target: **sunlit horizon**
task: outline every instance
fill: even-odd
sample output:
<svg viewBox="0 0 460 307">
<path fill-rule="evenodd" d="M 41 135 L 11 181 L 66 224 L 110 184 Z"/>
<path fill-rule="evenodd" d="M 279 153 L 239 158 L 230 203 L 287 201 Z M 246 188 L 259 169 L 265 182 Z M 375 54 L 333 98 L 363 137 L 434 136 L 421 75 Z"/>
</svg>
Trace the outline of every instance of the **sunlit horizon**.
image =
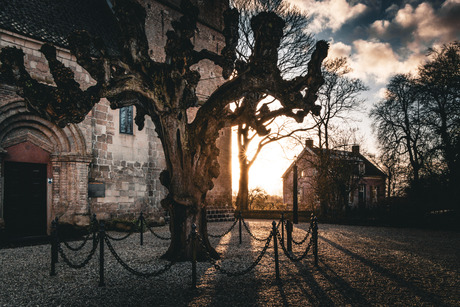
<svg viewBox="0 0 460 307">
<path fill-rule="evenodd" d="M 265 146 L 252 166 L 249 173 L 249 189 L 259 187 L 265 190 L 269 194 L 282 196 L 282 175 L 292 162 L 295 155 L 302 150 L 301 146 L 292 150 L 283 149 L 278 141 Z M 238 192 L 240 170 L 239 167 L 238 154 L 237 135 L 236 131 L 232 131 L 232 185 L 233 195 Z M 255 145 L 256 141 L 254 141 L 252 145 Z"/>
</svg>

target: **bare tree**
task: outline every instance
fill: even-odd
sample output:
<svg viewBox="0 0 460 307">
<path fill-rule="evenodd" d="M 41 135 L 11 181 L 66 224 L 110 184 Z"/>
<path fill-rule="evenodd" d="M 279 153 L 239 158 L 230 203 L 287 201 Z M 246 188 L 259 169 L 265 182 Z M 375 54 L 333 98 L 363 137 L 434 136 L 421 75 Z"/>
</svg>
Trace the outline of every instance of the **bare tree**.
<svg viewBox="0 0 460 307">
<path fill-rule="evenodd" d="M 374 119 L 374 123 L 380 145 L 383 152 L 389 157 L 398 157 L 409 162 L 410 168 L 410 178 L 417 184 L 420 180 L 420 174 L 424 166 L 427 155 L 429 141 L 427 138 L 426 128 L 422 117 L 422 113 L 420 101 L 421 97 L 416 85 L 414 78 L 408 75 L 395 75 L 387 86 L 386 97 L 373 108 L 371 115 Z"/>
<path fill-rule="evenodd" d="M 322 214 L 326 214 L 343 209 L 348 203 L 348 194 L 356 188 L 359 177 L 355 171 L 356 165 L 355 159 L 351 157 L 337 157 L 335 149 L 350 144 L 345 140 L 351 138 L 354 133 L 347 133 L 341 126 L 349 116 L 349 112 L 356 109 L 363 101 L 359 97 L 360 93 L 368 89 L 360 79 L 347 77 L 351 70 L 345 57 L 341 57 L 324 61 L 322 69 L 325 82 L 318 92 L 318 101 L 321 107 L 321 111 L 313 116 L 315 123 L 314 130 L 318 139 L 318 148 L 317 157 L 309 163 L 317 170 L 313 179 L 312 188 L 319 203 Z"/>
<path fill-rule="evenodd" d="M 72 72 L 56 59 L 56 49 L 47 43 L 40 48 L 48 61 L 56 86 L 42 84 L 33 79 L 24 67 L 24 55 L 21 49 L 3 48 L 0 55 L 2 79 L 16 84 L 29 109 L 61 126 L 82 121 L 86 115 L 102 97 L 107 98 L 113 109 L 135 104 L 137 112 L 135 121 L 140 130 L 144 127 L 144 115 L 149 115 L 153 120 L 165 154 L 166 168 L 160 175 L 161 182 L 169 191 L 162 204 L 171 214 L 171 244 L 164 257 L 171 259 L 190 259 L 192 255 L 192 246 L 189 239 L 194 223 L 205 247 L 199 244 L 198 257 L 205 258 L 208 250 L 213 257 L 220 257 L 208 241 L 205 200 L 206 194 L 213 186 L 212 179 L 219 175 L 218 150 L 216 143 L 220 129 L 245 122 L 261 135 L 267 135 L 266 123 L 279 116 L 289 116 L 300 122 L 314 109 L 317 92 L 322 85 L 321 64 L 327 55 L 328 45 L 325 41 L 318 41 L 309 61 L 307 73 L 288 80 L 283 78 L 278 67 L 278 52 L 285 22 L 274 13 L 262 12 L 250 20 L 254 43 L 250 57 L 246 60 L 237 61 L 236 48 L 239 41 L 238 11 L 234 9 L 226 11 L 224 15 L 226 45 L 220 55 L 205 49 L 196 51 L 192 43 L 199 11 L 189 1 L 183 0 L 180 7 L 184 14 L 179 20 L 172 22 L 173 30 L 168 31 L 165 49 L 166 57 L 164 64 L 149 57 L 145 28 L 146 12 L 136 0 L 113 0 L 113 10 L 121 32 L 119 56 L 110 55 L 101 40 L 91 37 L 84 31 L 75 32 L 69 39 L 71 52 L 76 56 L 78 62 L 96 81 L 95 85 L 85 90 L 81 90 Z M 203 102 L 192 122 L 188 120 L 187 109 L 199 105 L 195 90 L 200 80 L 200 74 L 191 67 L 206 58 L 222 68 L 222 75 L 227 80 Z M 280 107 L 272 110 L 265 104 L 255 104 L 230 110 L 229 104 L 244 98 L 250 93 L 270 95 L 280 101 Z M 97 51 L 97 56 L 93 56 L 92 49 Z"/>
<path fill-rule="evenodd" d="M 318 95 L 318 100 L 321 106 L 321 111 L 318 115 L 312 116 L 315 120 L 319 147 L 328 149 L 330 147 L 331 127 L 336 121 L 346 119 L 349 114 L 348 112 L 357 108 L 363 102 L 359 97 L 360 93 L 368 89 L 360 79 L 350 78 L 346 75 L 352 72 L 345 57 L 325 60 L 323 67 L 323 74 L 325 81 L 324 85 L 320 89 Z"/>
<path fill-rule="evenodd" d="M 404 75 L 397 75 L 393 77 L 387 87 L 387 97 L 374 107 L 371 114 L 373 118 L 384 159 L 390 171 L 399 178 L 393 178 L 393 182 L 401 182 L 403 187 L 394 186 L 393 190 L 404 188 L 410 204 L 420 213 L 426 210 L 453 208 L 458 208 L 460 193 L 458 188 L 460 181 L 460 114 L 458 106 L 460 102 L 460 42 L 453 42 L 443 46 L 439 49 L 430 50 L 428 62 L 419 67 L 416 76 Z M 400 168 L 404 168 L 405 172 L 397 173 Z"/>
<path fill-rule="evenodd" d="M 440 49 L 431 49 L 429 54 L 430 60 L 419 68 L 416 80 L 419 90 L 423 96 L 421 102 L 422 109 L 427 127 L 430 131 L 431 135 L 434 140 L 433 150 L 439 153 L 444 165 L 443 170 L 447 177 L 450 187 L 451 192 L 457 194 L 456 199 L 460 201 L 460 192 L 458 192 L 458 187 L 460 183 L 460 75 L 460 41 L 455 41 L 441 47 Z"/>
<path fill-rule="evenodd" d="M 249 193 L 249 171 L 264 147 L 274 142 L 277 142 L 286 138 L 290 138 L 301 132 L 312 129 L 312 127 L 298 128 L 303 126 L 286 119 L 280 123 L 274 122 L 270 125 L 270 133 L 261 138 L 257 138 L 258 135 L 256 131 L 250 127 L 244 124 L 239 124 L 237 129 L 238 158 L 240 170 L 239 187 L 236 202 L 237 209 L 243 211 L 248 210 L 250 205 L 248 191 Z M 257 142 L 255 151 L 251 153 L 248 146 L 256 140 Z"/>
</svg>

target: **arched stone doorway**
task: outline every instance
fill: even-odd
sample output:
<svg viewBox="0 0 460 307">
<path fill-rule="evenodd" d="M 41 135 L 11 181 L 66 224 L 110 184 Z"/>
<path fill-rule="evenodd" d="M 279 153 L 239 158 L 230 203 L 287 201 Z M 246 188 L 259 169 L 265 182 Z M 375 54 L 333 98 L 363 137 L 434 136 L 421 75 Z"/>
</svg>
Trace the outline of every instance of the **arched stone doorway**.
<svg viewBox="0 0 460 307">
<path fill-rule="evenodd" d="M 62 129 L 46 120 L 32 114 L 27 110 L 24 101 L 17 98 L 0 101 L 0 226 L 13 236 L 22 236 L 41 235 L 49 233 L 51 221 L 54 217 L 59 217 L 61 221 L 73 224 L 85 224 L 89 219 L 89 210 L 87 198 L 88 168 L 91 158 L 88 152 L 84 135 L 78 125 L 70 125 Z"/>
</svg>

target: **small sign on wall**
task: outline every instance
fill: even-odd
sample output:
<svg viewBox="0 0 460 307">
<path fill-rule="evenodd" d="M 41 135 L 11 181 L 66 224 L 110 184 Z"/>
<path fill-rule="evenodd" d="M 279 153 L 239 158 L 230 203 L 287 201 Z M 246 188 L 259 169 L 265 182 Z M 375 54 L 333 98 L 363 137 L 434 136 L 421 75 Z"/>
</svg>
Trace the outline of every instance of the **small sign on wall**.
<svg viewBox="0 0 460 307">
<path fill-rule="evenodd" d="M 88 185 L 88 197 L 96 198 L 99 197 L 105 197 L 105 182 L 90 182 Z"/>
</svg>

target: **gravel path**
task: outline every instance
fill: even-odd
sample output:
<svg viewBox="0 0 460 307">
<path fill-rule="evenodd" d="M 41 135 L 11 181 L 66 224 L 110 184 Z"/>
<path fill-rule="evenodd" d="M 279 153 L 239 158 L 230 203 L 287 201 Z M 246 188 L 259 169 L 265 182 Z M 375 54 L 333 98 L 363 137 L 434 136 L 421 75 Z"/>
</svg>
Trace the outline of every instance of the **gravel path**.
<svg viewBox="0 0 460 307">
<path fill-rule="evenodd" d="M 160 277 L 146 278 L 134 276 L 119 265 L 106 247 L 105 287 L 98 287 L 99 277 L 98 254 L 82 269 L 70 269 L 62 260 L 56 265 L 57 275 L 50 278 L 50 245 L 0 249 L 0 306 L 310 306 L 362 306 L 379 305 L 460 306 L 459 264 L 460 246 L 460 234 L 456 232 L 370 227 L 327 225 L 319 224 L 319 264 L 315 268 L 311 253 L 302 261 L 293 263 L 279 250 L 281 281 L 275 280 L 273 241 L 258 266 L 243 276 L 231 277 L 221 274 L 209 263 L 197 263 L 197 289 L 191 289 L 191 263 L 178 263 Z M 113 246 L 123 260 L 136 270 L 153 271 L 162 267 L 168 263 L 157 258 L 167 250 L 168 242 L 157 239 L 151 233 L 145 233 L 144 246 L 139 246 L 139 234 L 135 234 L 123 241 L 113 241 Z M 251 238 L 243 228 L 243 244 L 238 245 L 238 226 L 231 233 L 221 238 L 211 239 L 222 256 L 221 266 L 228 271 L 236 272 L 243 270 L 256 260 L 265 244 Z M 272 222 L 251 220 L 247 222 L 254 235 L 261 238 L 269 236 Z M 82 252 L 75 253 L 65 248 L 65 253 L 75 262 L 81 262 L 89 252 L 92 244 L 87 244 Z M 209 223 L 209 232 L 213 234 L 222 233 L 231 226 L 231 222 Z M 298 241 L 304 239 L 308 225 L 300 224 L 295 226 L 294 239 Z M 294 255 L 299 256 L 306 245 L 293 245 Z M 155 228 L 159 235 L 168 236 L 167 227 Z M 124 235 L 110 232 L 113 237 Z M 72 246 L 77 246 L 79 242 L 71 242 Z"/>
</svg>

